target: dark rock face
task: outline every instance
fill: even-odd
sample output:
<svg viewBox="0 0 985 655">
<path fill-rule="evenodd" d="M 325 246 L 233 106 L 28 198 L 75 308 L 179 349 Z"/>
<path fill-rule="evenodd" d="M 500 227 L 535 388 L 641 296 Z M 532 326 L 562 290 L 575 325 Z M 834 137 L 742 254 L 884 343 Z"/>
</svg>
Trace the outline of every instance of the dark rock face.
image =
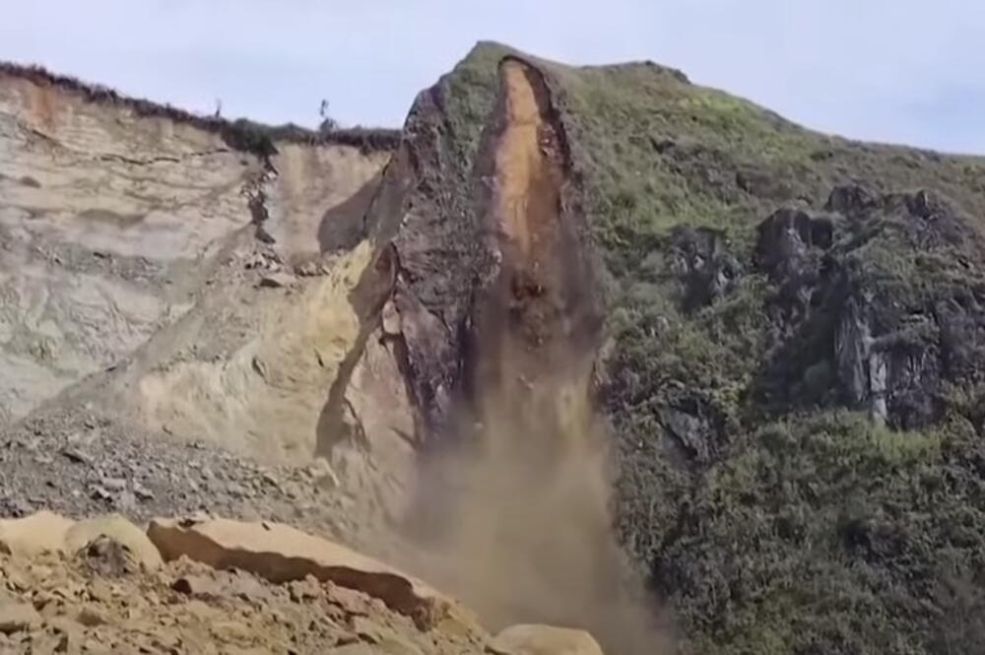
<svg viewBox="0 0 985 655">
<path fill-rule="evenodd" d="M 564 130 L 552 106 L 548 85 L 542 73 L 531 67 L 530 76 L 538 80 L 536 99 L 544 124 L 537 129 L 537 146 L 546 159 L 560 162 L 551 182 L 557 195 L 538 196 L 539 177 L 529 184 L 521 202 L 536 223 L 556 213 L 564 230 L 533 224 L 518 228 L 525 236 L 509 233 L 491 213 L 496 193 L 516 193 L 493 187 L 508 185 L 495 177 L 502 164 L 495 163 L 509 113 L 502 96 L 469 126 L 454 126 L 450 104 L 455 102 L 452 78 L 446 78 L 418 97 L 408 119 L 401 148 L 384 174 L 380 191 L 367 213 L 368 229 L 376 242 L 391 247 L 398 265 L 391 298 L 398 313 L 404 360 L 401 366 L 419 417 L 420 443 L 455 430 L 455 408 L 469 406 L 473 377 L 480 375 L 471 361 L 489 303 L 509 314 L 502 331 L 519 331 L 539 347 L 530 349 L 531 360 L 555 338 L 585 341 L 593 355 L 602 321 L 591 254 L 583 242 L 584 227 L 575 188 L 566 182 L 570 167 Z M 501 292 L 510 297 L 501 304 L 488 300 Z M 506 292 L 498 288 L 500 278 L 509 278 Z M 535 245 L 528 249 L 517 244 L 526 240 Z M 471 141 L 461 130 L 474 130 Z"/>
<path fill-rule="evenodd" d="M 684 392 L 674 395 L 660 412 L 660 418 L 665 434 L 665 446 L 680 467 L 684 468 L 708 466 L 717 460 L 722 454 L 726 445 L 726 432 L 724 422 L 710 403 L 696 394 Z"/>
<path fill-rule="evenodd" d="M 777 356 L 763 377 L 784 399 L 781 406 L 806 401 L 867 410 L 875 420 L 900 428 L 911 429 L 927 426 L 940 418 L 944 407 L 941 395 L 946 384 L 959 384 L 985 374 L 981 332 L 983 279 L 968 268 L 970 262 L 981 262 L 980 243 L 966 221 L 942 200 L 926 192 L 874 196 L 860 187 L 835 188 L 826 205 L 829 214 L 815 215 L 801 210 L 781 209 L 760 224 L 756 264 L 777 286 L 771 309 L 776 328 L 774 334 Z M 806 378 L 827 370 L 826 388 L 807 390 L 813 381 Z"/>
<path fill-rule="evenodd" d="M 758 231 L 759 237 L 757 252 L 758 265 L 776 279 L 784 278 L 797 273 L 803 268 L 804 261 L 812 249 L 826 250 L 831 247 L 833 235 L 833 223 L 831 219 L 823 217 L 813 217 L 803 210 L 793 209 L 780 209 L 760 224 Z"/>
<path fill-rule="evenodd" d="M 740 262 L 728 249 L 724 236 L 721 232 L 704 228 L 680 227 L 673 232 L 672 239 L 673 257 L 670 270 L 683 282 L 683 304 L 686 311 L 691 311 L 708 304 L 730 292 L 743 271 Z"/>
<path fill-rule="evenodd" d="M 452 398 L 460 379 L 460 354 L 465 348 L 461 327 L 466 320 L 470 301 L 482 260 L 481 238 L 473 209 L 459 190 L 469 186 L 468 168 L 461 153 L 457 153 L 451 130 L 444 113 L 445 81 L 419 96 L 405 126 L 404 141 L 384 175 L 382 186 L 367 215 L 371 233 L 377 243 L 391 243 L 397 260 L 397 273 L 392 294 L 399 315 L 406 358 L 404 369 L 415 405 L 428 432 L 441 431 L 446 423 Z"/>
</svg>

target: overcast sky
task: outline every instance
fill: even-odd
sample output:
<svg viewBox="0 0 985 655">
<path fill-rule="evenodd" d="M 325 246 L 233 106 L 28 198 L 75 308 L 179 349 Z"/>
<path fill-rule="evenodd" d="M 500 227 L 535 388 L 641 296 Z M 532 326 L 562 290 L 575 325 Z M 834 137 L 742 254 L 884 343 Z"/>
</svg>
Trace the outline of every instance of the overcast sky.
<svg viewBox="0 0 985 655">
<path fill-rule="evenodd" d="M 979 0 L 505 0 L 475 2 L 451 0 L 1 0 L 0 59 L 42 64 L 53 70 L 112 86 L 126 93 L 210 114 L 221 97 L 224 116 L 245 116 L 269 122 L 317 123 L 320 99 L 329 99 L 331 113 L 344 124 L 399 125 L 416 93 L 454 65 L 477 40 L 498 40 L 540 56 L 575 63 L 599 63 L 647 59 L 682 69 L 693 81 L 742 95 L 810 127 L 847 136 L 985 154 L 985 4 Z"/>
</svg>

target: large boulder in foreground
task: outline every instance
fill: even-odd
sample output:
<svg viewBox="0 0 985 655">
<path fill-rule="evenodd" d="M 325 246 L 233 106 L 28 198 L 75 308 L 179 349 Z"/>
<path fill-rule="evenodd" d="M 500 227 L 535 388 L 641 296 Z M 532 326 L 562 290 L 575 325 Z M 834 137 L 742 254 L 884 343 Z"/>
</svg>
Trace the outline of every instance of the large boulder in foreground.
<svg viewBox="0 0 985 655">
<path fill-rule="evenodd" d="M 109 540 L 120 545 L 131 561 L 150 570 L 158 568 L 162 562 L 160 554 L 141 529 L 120 515 L 108 515 L 80 521 L 73 520 L 48 511 L 41 511 L 26 517 L 14 519 L 0 519 L 0 549 L 13 555 L 31 557 L 47 552 L 75 555 L 85 550 L 92 544 L 101 540 Z"/>
<path fill-rule="evenodd" d="M 357 590 L 383 601 L 390 609 L 410 617 L 421 629 L 452 628 L 460 632 L 478 630 L 473 621 L 455 601 L 423 583 L 384 564 L 333 542 L 310 535 L 285 525 L 267 522 L 248 523 L 224 519 L 215 519 L 203 521 L 168 519 L 159 519 L 151 522 L 147 534 L 167 562 L 184 556 L 218 569 L 239 568 L 276 583 L 303 579 L 310 575 L 322 581 L 330 581 L 340 586 Z"/>
<path fill-rule="evenodd" d="M 503 630 L 495 637 L 490 646 L 491 651 L 500 655 L 603 655 L 601 647 L 589 633 L 583 630 L 531 624 L 513 625 Z"/>
</svg>

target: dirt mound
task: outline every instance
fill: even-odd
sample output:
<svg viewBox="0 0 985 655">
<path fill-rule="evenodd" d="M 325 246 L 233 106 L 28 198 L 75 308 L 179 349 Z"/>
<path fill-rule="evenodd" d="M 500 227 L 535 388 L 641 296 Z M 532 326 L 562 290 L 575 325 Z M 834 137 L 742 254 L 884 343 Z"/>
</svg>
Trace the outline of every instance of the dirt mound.
<svg viewBox="0 0 985 655">
<path fill-rule="evenodd" d="M 488 652 L 492 639 L 457 602 L 392 568 L 336 544 L 278 524 L 227 521 L 159 520 L 152 523 L 147 533 L 118 517 L 103 517 L 76 523 L 48 512 L 0 523 L 0 650 L 5 653 L 137 653 L 314 653 L 467 654 Z M 600 651 L 570 649 L 593 643 L 589 636 L 553 628 L 525 626 L 496 638 L 495 652 L 505 655 L 595 653 Z"/>
</svg>

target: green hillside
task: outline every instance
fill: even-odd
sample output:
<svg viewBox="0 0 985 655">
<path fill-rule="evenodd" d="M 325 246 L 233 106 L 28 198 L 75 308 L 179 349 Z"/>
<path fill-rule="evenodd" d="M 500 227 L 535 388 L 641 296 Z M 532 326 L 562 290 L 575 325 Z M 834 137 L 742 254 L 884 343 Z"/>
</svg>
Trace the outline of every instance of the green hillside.
<svg viewBox="0 0 985 655">
<path fill-rule="evenodd" d="M 604 268 L 609 341 L 599 371 L 599 398 L 619 447 L 618 519 L 622 540 L 675 615 L 689 652 L 716 654 L 761 653 L 978 653 L 985 640 L 985 404 L 985 263 L 980 232 L 985 209 L 985 160 L 856 142 L 809 131 L 747 101 L 691 84 L 681 73 L 649 63 L 577 69 L 527 58 L 545 74 L 571 150 L 581 202 Z M 497 88 L 497 63 L 510 49 L 482 43 L 430 92 L 441 113 L 442 166 L 467 180 Z"/>
</svg>

